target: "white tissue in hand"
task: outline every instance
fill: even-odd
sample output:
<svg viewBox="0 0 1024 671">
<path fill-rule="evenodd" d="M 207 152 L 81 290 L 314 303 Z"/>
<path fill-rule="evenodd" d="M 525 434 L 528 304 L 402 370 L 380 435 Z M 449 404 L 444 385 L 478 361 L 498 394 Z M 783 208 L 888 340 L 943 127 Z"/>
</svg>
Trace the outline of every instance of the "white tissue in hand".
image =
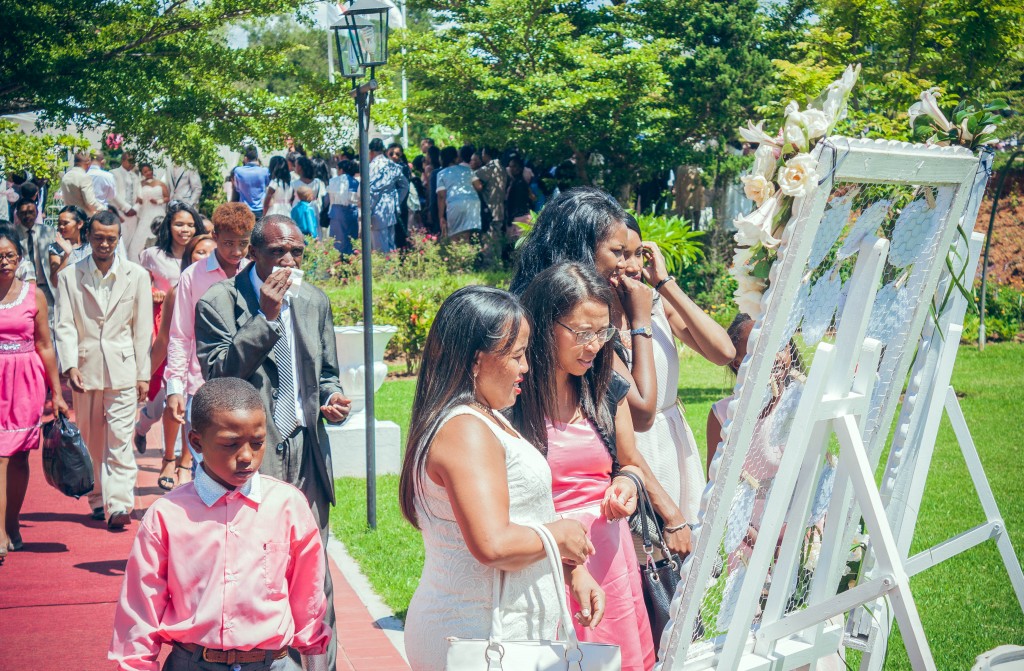
<svg viewBox="0 0 1024 671">
<path fill-rule="evenodd" d="M 297 295 L 298 289 L 301 286 L 304 273 L 305 272 L 298 268 L 290 268 L 290 276 L 291 284 L 286 293 L 287 298 L 293 298 Z M 282 267 L 274 267 L 272 273 L 282 269 Z"/>
</svg>

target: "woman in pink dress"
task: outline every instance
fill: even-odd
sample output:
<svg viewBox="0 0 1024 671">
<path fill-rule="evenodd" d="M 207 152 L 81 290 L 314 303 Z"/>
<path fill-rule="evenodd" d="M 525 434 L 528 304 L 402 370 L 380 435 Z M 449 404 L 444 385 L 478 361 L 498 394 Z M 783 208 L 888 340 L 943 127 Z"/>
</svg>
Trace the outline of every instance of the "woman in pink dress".
<svg viewBox="0 0 1024 671">
<path fill-rule="evenodd" d="M 68 408 L 62 397 L 53 344 L 48 326 L 47 305 L 44 295 L 34 283 L 21 281 L 14 276 L 23 256 L 23 248 L 16 233 L 8 227 L 0 227 L 0 517 L 4 522 L 0 536 L 0 564 L 10 550 L 19 550 L 22 546 L 18 517 L 25 497 L 29 480 L 28 450 L 39 448 L 41 419 L 46 399 L 47 380 L 53 393 L 54 412 L 67 414 Z"/>
<path fill-rule="evenodd" d="M 515 427 L 531 442 L 544 447 L 552 471 L 554 507 L 559 517 L 577 519 L 587 528 L 596 552 L 587 562 L 587 568 L 606 593 L 605 617 L 594 630 L 576 626 L 579 639 L 619 645 L 624 670 L 650 670 L 655 664 L 654 642 L 642 592 L 639 568 L 626 518 L 635 511 L 637 491 L 630 479 L 614 477 L 619 470 L 629 470 L 643 479 L 655 504 L 665 510 L 675 505 L 650 473 L 649 467 L 636 448 L 631 418 L 625 400 L 628 384 L 613 372 L 611 341 L 617 330 L 610 325 L 611 288 L 591 267 L 563 262 L 540 272 L 522 295 L 522 302 L 535 323 L 528 354 L 529 370 L 521 386 L 523 394 L 514 410 Z M 570 598 L 572 612 L 581 614 L 582 608 Z"/>
</svg>

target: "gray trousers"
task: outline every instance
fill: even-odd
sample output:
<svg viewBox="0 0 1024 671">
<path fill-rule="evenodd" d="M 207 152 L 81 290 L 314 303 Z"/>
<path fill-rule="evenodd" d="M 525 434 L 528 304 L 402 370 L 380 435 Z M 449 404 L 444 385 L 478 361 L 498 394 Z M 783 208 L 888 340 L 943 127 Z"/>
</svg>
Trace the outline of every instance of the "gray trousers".
<svg viewBox="0 0 1024 671">
<path fill-rule="evenodd" d="M 300 671 L 302 667 L 288 656 L 277 660 L 269 659 L 264 661 L 230 665 L 229 664 L 208 662 L 202 659 L 201 649 L 191 653 L 177 646 L 173 646 L 172 651 L 162 667 L 163 671 Z M 268 652 L 267 658 L 271 657 Z"/>
<path fill-rule="evenodd" d="M 331 628 L 332 636 L 326 653 L 329 670 L 335 669 L 337 654 L 337 634 L 336 617 L 333 600 L 333 584 L 326 549 L 329 532 L 329 514 L 331 505 L 330 500 L 320 485 L 313 458 L 305 449 L 307 431 L 316 429 L 300 428 L 290 437 L 285 440 L 290 454 L 300 454 L 299 476 L 296 481 L 291 483 L 300 489 L 306 497 L 319 529 L 322 543 L 325 549 L 325 580 L 324 589 L 327 605 L 323 621 Z M 293 649 L 288 652 L 296 663 L 301 663 L 299 653 Z"/>
</svg>

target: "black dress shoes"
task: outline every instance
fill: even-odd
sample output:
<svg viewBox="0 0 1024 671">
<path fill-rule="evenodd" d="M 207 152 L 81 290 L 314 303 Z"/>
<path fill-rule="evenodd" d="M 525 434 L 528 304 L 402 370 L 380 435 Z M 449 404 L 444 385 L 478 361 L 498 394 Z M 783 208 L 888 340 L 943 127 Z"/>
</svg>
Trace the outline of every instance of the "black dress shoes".
<svg viewBox="0 0 1024 671">
<path fill-rule="evenodd" d="M 112 513 L 107 521 L 107 525 L 110 530 L 121 530 L 131 522 L 131 517 L 130 513 L 122 511 L 117 511 Z"/>
<path fill-rule="evenodd" d="M 104 509 L 101 507 L 96 507 L 98 508 L 93 508 L 90 517 L 93 520 L 102 521 L 105 517 Z"/>
</svg>

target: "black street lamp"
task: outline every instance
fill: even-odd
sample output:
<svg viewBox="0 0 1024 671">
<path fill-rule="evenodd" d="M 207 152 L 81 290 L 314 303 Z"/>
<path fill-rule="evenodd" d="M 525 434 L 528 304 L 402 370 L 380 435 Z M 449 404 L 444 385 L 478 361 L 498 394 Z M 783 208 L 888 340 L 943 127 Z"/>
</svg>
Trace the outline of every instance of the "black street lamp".
<svg viewBox="0 0 1024 671">
<path fill-rule="evenodd" d="M 332 26 L 341 74 L 352 80 L 353 88 L 351 93 L 356 103 L 359 140 L 361 235 L 364 342 L 364 383 L 366 426 L 365 442 L 366 456 L 367 524 L 371 529 L 376 529 L 376 498 L 374 378 L 372 295 L 372 247 L 371 228 L 372 208 L 369 181 L 369 140 L 370 110 L 377 85 L 375 78 L 375 67 L 385 65 L 388 57 L 388 14 L 390 7 L 379 0 L 355 0 L 344 10 L 344 21 Z M 369 80 L 360 85 L 359 80 L 365 76 L 369 69 Z"/>
</svg>

